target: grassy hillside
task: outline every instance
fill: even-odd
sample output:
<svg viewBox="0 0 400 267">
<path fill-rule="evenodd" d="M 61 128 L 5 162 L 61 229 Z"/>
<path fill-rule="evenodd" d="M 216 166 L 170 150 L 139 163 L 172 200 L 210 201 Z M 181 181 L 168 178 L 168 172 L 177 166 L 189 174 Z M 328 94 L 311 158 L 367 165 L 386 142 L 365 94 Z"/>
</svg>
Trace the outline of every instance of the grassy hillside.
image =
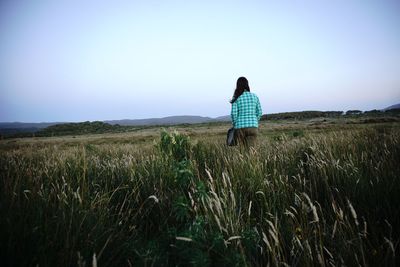
<svg viewBox="0 0 400 267">
<path fill-rule="evenodd" d="M 117 132 L 127 130 L 132 127 L 126 127 L 118 125 L 119 124 L 114 125 L 108 124 L 100 121 L 96 121 L 92 122 L 86 121 L 88 122 L 76 123 L 69 123 L 53 125 L 45 128 L 36 133 L 36 136 L 51 136 L 72 135 L 89 134 L 98 133 Z"/>
<path fill-rule="evenodd" d="M 91 266 L 94 260 L 100 266 L 280 266 L 311 266 L 318 265 L 341 266 L 371 265 L 396 266 L 400 236 L 400 209 L 398 205 L 400 162 L 400 122 L 370 122 L 348 119 L 344 121 L 312 121 L 279 123 L 261 122 L 258 148 L 249 151 L 223 145 L 227 124 L 176 128 L 182 133 L 175 133 L 171 127 L 164 133 L 159 127 L 118 134 L 84 135 L 76 138 L 68 137 L 37 138 L 0 141 L 0 217 L 0 250 L 3 266 L 30 265 L 51 266 Z"/>
<path fill-rule="evenodd" d="M 355 118 L 371 117 L 375 117 L 400 116 L 400 109 L 392 109 L 384 111 L 373 109 L 375 110 L 370 110 L 364 112 L 360 110 L 349 110 L 345 112 L 341 111 L 311 111 L 291 112 L 287 112 L 270 114 L 266 114 L 262 116 L 262 120 L 290 120 L 295 119 L 300 120 L 316 118 L 337 118 L 344 117 L 346 118 L 351 117 Z"/>
</svg>

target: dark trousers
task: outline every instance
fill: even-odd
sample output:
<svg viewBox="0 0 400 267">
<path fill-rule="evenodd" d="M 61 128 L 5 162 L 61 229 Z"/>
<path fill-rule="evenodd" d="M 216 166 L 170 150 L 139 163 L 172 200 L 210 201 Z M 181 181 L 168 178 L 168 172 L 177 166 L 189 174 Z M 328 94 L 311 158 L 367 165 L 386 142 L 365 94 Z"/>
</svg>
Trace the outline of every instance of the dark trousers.
<svg viewBox="0 0 400 267">
<path fill-rule="evenodd" d="M 235 137 L 237 144 L 242 145 L 244 145 L 248 147 L 251 147 L 255 145 L 258 132 L 258 128 L 252 127 L 254 128 L 243 128 L 235 129 Z"/>
</svg>

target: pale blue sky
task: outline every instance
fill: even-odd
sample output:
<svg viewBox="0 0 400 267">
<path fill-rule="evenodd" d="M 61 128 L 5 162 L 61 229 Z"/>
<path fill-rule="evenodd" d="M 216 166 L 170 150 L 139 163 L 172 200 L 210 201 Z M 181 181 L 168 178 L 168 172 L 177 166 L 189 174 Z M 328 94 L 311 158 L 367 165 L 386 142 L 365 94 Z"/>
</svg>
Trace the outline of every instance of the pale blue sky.
<svg viewBox="0 0 400 267">
<path fill-rule="evenodd" d="M 400 102 L 400 1 L 377 0 L 291 1 L 287 0 L 263 1 L 65 1 L 4 1 L 0 1 L 0 121 L 38 122 L 43 121 L 74 121 L 161 117 L 173 115 L 196 115 L 216 117 L 230 114 L 230 100 L 238 76 L 247 76 L 252 90 L 259 96 L 264 113 L 307 110 L 337 110 L 382 108 Z"/>
</svg>

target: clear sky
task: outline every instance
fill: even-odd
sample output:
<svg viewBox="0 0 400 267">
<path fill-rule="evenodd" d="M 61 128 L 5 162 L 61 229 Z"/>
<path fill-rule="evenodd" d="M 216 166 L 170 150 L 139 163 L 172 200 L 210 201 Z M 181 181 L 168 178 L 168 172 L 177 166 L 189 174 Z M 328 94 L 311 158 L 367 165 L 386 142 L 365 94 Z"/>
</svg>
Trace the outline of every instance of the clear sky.
<svg viewBox="0 0 400 267">
<path fill-rule="evenodd" d="M 400 102 L 400 0 L 344 0 L 208 1 L 155 1 L 120 1 L 26 0 L 14 1 L 1 0 L 0 5 L 0 121 L 40 122 L 45 121 L 76 121 L 162 117 L 174 115 L 196 115 L 216 117 L 230 114 L 230 101 L 238 76 L 247 76 L 252 91 L 259 96 L 264 113 L 309 110 L 337 110 L 382 108 Z"/>
</svg>

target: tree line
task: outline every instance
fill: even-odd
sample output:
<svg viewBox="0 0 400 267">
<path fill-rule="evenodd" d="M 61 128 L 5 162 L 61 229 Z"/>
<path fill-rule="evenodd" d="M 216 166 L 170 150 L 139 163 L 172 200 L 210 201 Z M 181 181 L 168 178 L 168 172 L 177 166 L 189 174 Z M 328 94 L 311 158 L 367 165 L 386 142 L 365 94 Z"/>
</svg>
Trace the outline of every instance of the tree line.
<svg viewBox="0 0 400 267">
<path fill-rule="evenodd" d="M 374 116 L 389 115 L 395 115 L 400 114 L 400 109 L 393 109 L 384 111 L 382 110 L 373 109 L 368 111 L 354 110 L 349 110 L 345 112 L 343 111 L 310 111 L 292 112 L 288 112 L 268 114 L 264 114 L 260 120 L 277 120 L 298 119 L 302 119 L 323 118 L 327 118 L 342 117 L 342 116 L 346 117 L 363 116 L 370 115 Z"/>
</svg>

